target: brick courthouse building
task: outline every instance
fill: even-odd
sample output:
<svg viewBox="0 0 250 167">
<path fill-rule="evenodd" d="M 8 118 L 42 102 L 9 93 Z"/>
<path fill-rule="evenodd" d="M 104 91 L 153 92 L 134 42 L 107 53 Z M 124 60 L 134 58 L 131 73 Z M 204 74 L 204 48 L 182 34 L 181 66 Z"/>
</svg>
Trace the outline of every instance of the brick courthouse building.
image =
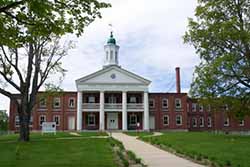
<svg viewBox="0 0 250 167">
<path fill-rule="evenodd" d="M 198 104 L 195 100 L 190 99 L 186 93 L 181 93 L 180 78 L 180 69 L 176 67 L 176 93 L 150 93 L 148 90 L 151 81 L 128 71 L 120 67 L 118 61 L 119 46 L 117 45 L 112 33 L 104 48 L 105 53 L 104 64 L 102 69 L 94 73 L 76 80 L 77 91 L 69 92 L 64 92 L 58 96 L 46 97 L 42 96 L 43 92 L 40 92 L 37 99 L 37 103 L 33 110 L 30 123 L 31 130 L 41 130 L 42 122 L 56 122 L 57 130 L 125 130 L 133 130 L 137 129 L 144 130 L 169 130 L 200 131 L 204 130 L 209 131 L 215 130 L 232 131 L 250 131 L 250 118 L 246 118 L 241 120 L 228 116 L 223 112 L 210 112 L 210 106 L 206 107 Z M 19 127 L 19 119 L 16 108 L 12 100 L 10 103 L 10 115 L 9 128 L 13 131 L 18 131 Z"/>
</svg>

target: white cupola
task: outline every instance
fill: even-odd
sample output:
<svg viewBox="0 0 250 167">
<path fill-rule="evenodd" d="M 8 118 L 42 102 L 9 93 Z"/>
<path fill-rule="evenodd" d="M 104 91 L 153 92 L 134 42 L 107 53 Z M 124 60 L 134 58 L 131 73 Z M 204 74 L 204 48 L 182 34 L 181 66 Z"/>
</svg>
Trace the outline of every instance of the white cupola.
<svg viewBox="0 0 250 167">
<path fill-rule="evenodd" d="M 111 31 L 110 37 L 107 42 L 107 43 L 104 47 L 105 55 L 104 62 L 104 66 L 102 67 L 106 67 L 112 65 L 117 65 L 118 67 L 119 63 L 118 58 L 119 51 L 119 47 L 120 46 L 116 45 L 116 41 L 114 37 L 113 38 L 113 34 Z"/>
</svg>

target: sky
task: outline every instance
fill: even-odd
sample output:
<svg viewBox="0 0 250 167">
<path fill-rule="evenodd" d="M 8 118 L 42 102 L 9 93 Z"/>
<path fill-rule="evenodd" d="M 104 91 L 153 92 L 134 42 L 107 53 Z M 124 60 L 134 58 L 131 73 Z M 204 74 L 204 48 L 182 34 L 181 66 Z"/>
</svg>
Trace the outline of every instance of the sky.
<svg viewBox="0 0 250 167">
<path fill-rule="evenodd" d="M 188 93 L 195 65 L 199 64 L 199 58 L 196 54 L 194 48 L 188 44 L 184 44 L 182 37 L 187 29 L 188 21 L 188 17 L 194 17 L 194 11 L 197 4 L 195 0 L 180 0 L 176 1 L 170 0 L 105 0 L 110 3 L 113 7 L 102 10 L 102 19 L 97 19 L 86 28 L 84 34 L 78 38 L 73 35 L 67 35 L 62 38 L 67 41 L 72 40 L 75 44 L 75 48 L 69 51 L 68 56 L 63 59 L 63 67 L 68 71 L 61 86 L 64 90 L 71 91 L 76 91 L 75 80 L 89 74 L 101 69 L 103 64 L 105 53 L 103 48 L 109 36 L 111 29 L 108 25 L 113 24 L 112 29 L 118 45 L 120 46 L 119 57 L 119 64 L 124 68 L 143 77 L 152 81 L 150 88 L 150 92 L 175 92 L 175 67 L 180 67 L 181 71 L 181 82 L 182 92 Z M 0 94 L 0 109 L 9 109 L 9 100 Z"/>
</svg>

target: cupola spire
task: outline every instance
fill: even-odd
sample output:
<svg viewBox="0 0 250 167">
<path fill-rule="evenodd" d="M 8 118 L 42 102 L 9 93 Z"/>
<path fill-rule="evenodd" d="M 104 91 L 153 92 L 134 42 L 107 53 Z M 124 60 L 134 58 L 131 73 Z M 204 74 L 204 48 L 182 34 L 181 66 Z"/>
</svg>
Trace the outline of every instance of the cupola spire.
<svg viewBox="0 0 250 167">
<path fill-rule="evenodd" d="M 119 47 L 120 46 L 116 45 L 116 39 L 114 38 L 113 31 L 111 31 L 110 34 L 109 39 L 108 37 L 107 43 L 104 47 L 105 54 L 104 63 L 104 67 L 106 67 L 112 65 L 117 65 L 117 66 L 119 65 L 118 60 L 119 56 L 118 58 L 119 52 Z"/>
</svg>

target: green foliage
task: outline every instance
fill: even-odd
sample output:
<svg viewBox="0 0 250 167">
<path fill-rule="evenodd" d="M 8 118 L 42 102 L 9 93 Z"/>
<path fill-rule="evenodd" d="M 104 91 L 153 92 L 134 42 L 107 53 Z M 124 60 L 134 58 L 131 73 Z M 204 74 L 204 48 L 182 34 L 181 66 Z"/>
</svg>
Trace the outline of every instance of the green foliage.
<svg viewBox="0 0 250 167">
<path fill-rule="evenodd" d="M 82 34 L 85 27 L 89 25 L 96 18 L 101 18 L 100 9 L 109 7 L 111 5 L 103 2 L 99 2 L 96 0 L 58 0 L 54 1 L 46 0 L 21 0 L 17 1 L 9 0 L 0 1 L 0 34 L 1 40 L 0 44 L 10 46 L 10 47 L 21 46 L 26 43 L 35 40 L 34 36 L 35 37 L 46 37 L 50 34 L 54 34 L 58 36 L 62 36 L 66 33 L 76 33 L 78 36 Z"/>
<path fill-rule="evenodd" d="M 7 131 L 8 129 L 8 115 L 6 110 L 0 110 L 0 131 Z"/>
<path fill-rule="evenodd" d="M 202 62 L 196 67 L 190 93 L 193 97 L 200 98 L 204 100 L 225 97 L 228 98 L 220 100 L 220 106 L 235 100 L 234 104 L 241 107 L 236 111 L 239 112 L 250 113 L 250 39 L 250 1 L 246 0 L 235 1 L 221 0 L 198 0 L 198 5 L 195 12 L 196 19 L 189 18 L 188 30 L 184 36 L 184 42 L 193 45 Z"/>
</svg>

